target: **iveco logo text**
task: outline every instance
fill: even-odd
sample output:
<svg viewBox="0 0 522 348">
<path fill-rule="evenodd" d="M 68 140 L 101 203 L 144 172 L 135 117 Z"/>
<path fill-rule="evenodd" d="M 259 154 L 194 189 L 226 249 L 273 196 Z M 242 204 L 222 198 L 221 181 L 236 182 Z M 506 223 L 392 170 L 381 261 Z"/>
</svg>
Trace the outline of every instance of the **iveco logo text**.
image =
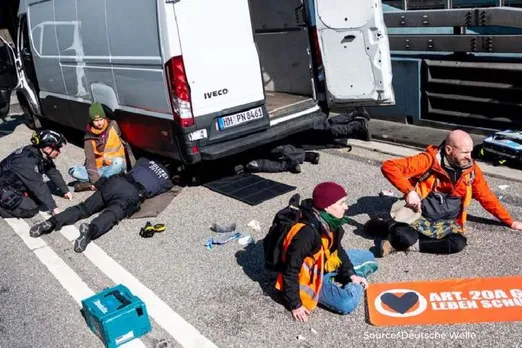
<svg viewBox="0 0 522 348">
<path fill-rule="evenodd" d="M 209 92 L 205 92 L 204 95 L 204 99 L 211 99 L 209 98 L 225 95 L 228 93 L 228 89 L 225 88 L 225 89 Z"/>
</svg>

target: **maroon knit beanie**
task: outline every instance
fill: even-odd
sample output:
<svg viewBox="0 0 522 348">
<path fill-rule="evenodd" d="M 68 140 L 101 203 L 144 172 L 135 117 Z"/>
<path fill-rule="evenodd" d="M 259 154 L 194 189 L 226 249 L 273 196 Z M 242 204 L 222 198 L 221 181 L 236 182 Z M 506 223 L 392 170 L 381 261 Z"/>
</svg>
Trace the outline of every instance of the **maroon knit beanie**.
<svg viewBox="0 0 522 348">
<path fill-rule="evenodd" d="M 340 185 L 334 182 L 324 182 L 317 185 L 314 190 L 312 197 L 313 201 L 313 205 L 316 209 L 323 210 L 329 206 L 335 203 L 347 195 L 345 189 Z"/>
</svg>

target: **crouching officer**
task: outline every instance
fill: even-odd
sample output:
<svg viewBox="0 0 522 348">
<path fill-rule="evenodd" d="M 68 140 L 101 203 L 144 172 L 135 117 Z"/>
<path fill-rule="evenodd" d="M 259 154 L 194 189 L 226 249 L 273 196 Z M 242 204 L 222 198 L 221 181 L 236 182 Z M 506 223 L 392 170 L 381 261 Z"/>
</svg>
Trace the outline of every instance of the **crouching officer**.
<svg viewBox="0 0 522 348">
<path fill-rule="evenodd" d="M 74 251 L 80 253 L 84 251 L 91 240 L 97 239 L 124 218 L 129 217 L 140 209 L 141 203 L 145 200 L 170 190 L 173 186 L 167 169 L 154 161 L 141 157 L 129 173 L 116 175 L 98 180 L 95 184 L 97 191 L 84 202 L 69 208 L 57 215 L 31 228 L 30 233 L 31 237 L 37 238 L 44 234 L 60 229 L 64 226 L 73 224 L 82 219 L 87 218 L 103 210 L 104 211 L 89 224 L 81 224 L 80 229 L 80 235 L 74 242 Z"/>
<path fill-rule="evenodd" d="M 35 216 L 39 209 L 39 204 L 45 204 L 53 214 L 60 213 L 48 186 L 44 183 L 43 174 L 47 175 L 50 180 L 57 186 L 65 198 L 71 200 L 72 196 L 61 174 L 55 166 L 53 160 L 59 156 L 61 147 L 67 143 L 63 135 L 51 130 L 42 130 L 32 134 L 31 140 L 32 144 L 18 149 L 0 162 L 0 186 L 1 190 L 0 213 L 3 218 L 27 218 Z"/>
</svg>

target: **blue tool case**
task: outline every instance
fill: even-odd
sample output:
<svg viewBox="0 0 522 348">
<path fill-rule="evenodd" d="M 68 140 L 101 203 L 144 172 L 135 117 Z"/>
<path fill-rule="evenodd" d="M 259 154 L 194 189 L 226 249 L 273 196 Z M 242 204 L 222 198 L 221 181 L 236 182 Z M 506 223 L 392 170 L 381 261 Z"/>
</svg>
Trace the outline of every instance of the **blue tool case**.
<svg viewBox="0 0 522 348">
<path fill-rule="evenodd" d="M 90 328 L 103 342 L 107 348 L 114 348 L 141 336 L 151 331 L 151 325 L 145 305 L 139 298 L 135 296 L 124 286 L 120 284 L 114 287 L 105 289 L 101 292 L 89 298 L 82 300 L 82 307 L 87 323 Z"/>
<path fill-rule="evenodd" d="M 522 161 L 522 131 L 505 130 L 507 131 L 500 131 L 484 139 L 482 146 L 484 153 L 490 155 L 503 159 L 509 159 L 517 161 Z"/>
</svg>

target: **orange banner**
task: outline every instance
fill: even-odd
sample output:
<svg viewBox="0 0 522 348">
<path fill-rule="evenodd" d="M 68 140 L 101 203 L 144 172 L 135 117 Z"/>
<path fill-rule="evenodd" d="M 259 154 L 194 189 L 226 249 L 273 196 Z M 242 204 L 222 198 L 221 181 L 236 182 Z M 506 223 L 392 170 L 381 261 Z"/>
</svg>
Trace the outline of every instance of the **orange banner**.
<svg viewBox="0 0 522 348">
<path fill-rule="evenodd" d="M 435 324 L 522 321 L 522 276 L 514 277 L 463 279 L 456 279 L 436 281 L 372 284 L 368 287 L 367 294 L 370 322 L 377 326 Z"/>
</svg>

